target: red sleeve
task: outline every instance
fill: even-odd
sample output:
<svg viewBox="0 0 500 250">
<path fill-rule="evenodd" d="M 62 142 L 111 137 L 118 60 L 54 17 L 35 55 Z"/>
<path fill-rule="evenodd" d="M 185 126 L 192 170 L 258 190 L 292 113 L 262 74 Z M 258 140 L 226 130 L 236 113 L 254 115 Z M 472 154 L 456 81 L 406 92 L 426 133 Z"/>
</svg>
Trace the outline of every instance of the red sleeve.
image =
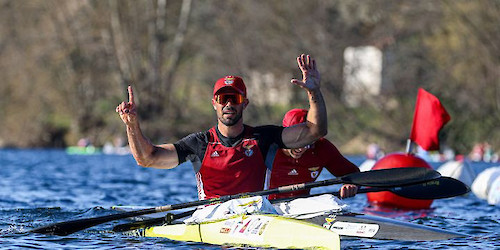
<svg viewBox="0 0 500 250">
<path fill-rule="evenodd" d="M 360 171 L 358 167 L 343 156 L 337 148 L 329 141 L 325 139 L 318 140 L 316 145 L 320 147 L 320 151 L 321 157 L 325 157 L 327 159 L 326 166 L 325 166 L 328 171 L 335 176 L 339 177 L 351 173 L 358 172 Z"/>
</svg>

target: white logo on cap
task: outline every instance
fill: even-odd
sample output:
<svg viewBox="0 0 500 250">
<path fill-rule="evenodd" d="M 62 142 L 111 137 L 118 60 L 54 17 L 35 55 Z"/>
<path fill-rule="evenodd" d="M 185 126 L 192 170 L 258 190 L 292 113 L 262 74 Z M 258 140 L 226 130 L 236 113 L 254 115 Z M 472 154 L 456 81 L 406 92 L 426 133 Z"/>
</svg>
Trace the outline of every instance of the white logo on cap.
<svg viewBox="0 0 500 250">
<path fill-rule="evenodd" d="M 226 78 L 224 82 L 226 85 L 230 85 L 234 83 L 234 77 L 229 77 L 231 78 Z"/>
</svg>

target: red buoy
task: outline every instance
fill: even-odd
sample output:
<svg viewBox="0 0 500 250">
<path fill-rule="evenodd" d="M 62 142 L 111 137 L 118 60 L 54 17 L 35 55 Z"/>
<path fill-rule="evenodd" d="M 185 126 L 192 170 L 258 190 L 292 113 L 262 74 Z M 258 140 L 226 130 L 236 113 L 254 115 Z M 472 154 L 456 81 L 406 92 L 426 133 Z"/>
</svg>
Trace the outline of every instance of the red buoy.
<svg viewBox="0 0 500 250">
<path fill-rule="evenodd" d="M 374 206 L 388 207 L 392 208 L 409 209 L 428 209 L 434 200 L 422 200 L 410 199 L 402 197 L 387 191 L 380 192 L 367 193 L 367 198 L 369 203 Z M 387 155 L 376 162 L 372 169 L 372 170 L 383 169 L 395 168 L 414 167 L 420 167 L 432 169 L 432 168 L 427 162 L 420 158 L 410 154 L 398 153 L 393 153 L 388 155 Z"/>
</svg>

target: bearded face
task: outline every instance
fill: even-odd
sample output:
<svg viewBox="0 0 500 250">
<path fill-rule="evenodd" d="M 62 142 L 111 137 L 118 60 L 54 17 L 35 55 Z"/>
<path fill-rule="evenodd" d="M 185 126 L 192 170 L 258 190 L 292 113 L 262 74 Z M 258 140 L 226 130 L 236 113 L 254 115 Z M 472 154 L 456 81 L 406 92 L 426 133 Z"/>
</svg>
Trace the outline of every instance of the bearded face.
<svg viewBox="0 0 500 250">
<path fill-rule="evenodd" d="M 234 105 L 225 105 L 221 110 L 221 112 L 217 112 L 218 116 L 218 120 L 222 123 L 227 126 L 232 126 L 236 124 L 240 121 L 242 117 L 242 113 L 243 109 L 240 107 L 241 108 L 235 107 L 232 106 Z M 239 105 L 235 105 L 238 106 L 242 106 L 241 104 Z"/>
<path fill-rule="evenodd" d="M 216 111 L 218 120 L 226 126 L 233 126 L 239 123 L 242 119 L 243 111 L 248 103 L 247 99 L 239 94 L 235 93 L 223 93 L 216 95 L 212 101 L 213 106 Z"/>
</svg>

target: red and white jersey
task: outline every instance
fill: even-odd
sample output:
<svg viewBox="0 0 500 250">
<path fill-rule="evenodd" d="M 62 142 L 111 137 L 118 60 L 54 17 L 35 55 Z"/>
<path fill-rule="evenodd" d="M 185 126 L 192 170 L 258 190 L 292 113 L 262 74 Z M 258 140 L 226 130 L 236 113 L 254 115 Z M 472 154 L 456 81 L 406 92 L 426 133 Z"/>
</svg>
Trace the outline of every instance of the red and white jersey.
<svg viewBox="0 0 500 250">
<path fill-rule="evenodd" d="M 199 195 L 200 199 L 210 198 L 244 192 L 253 192 L 262 190 L 265 181 L 266 169 L 263 158 L 255 138 L 244 136 L 243 140 L 237 145 L 233 147 L 225 147 L 219 140 L 214 128 L 210 129 L 211 135 L 200 169 L 196 174 Z"/>
<path fill-rule="evenodd" d="M 335 146 L 326 139 L 322 138 L 314 143 L 298 160 L 284 154 L 282 149 L 275 150 L 274 159 L 271 159 L 269 155 L 266 160 L 266 164 L 271 170 L 269 185 L 270 189 L 288 185 L 315 181 L 320 174 L 323 168 L 327 168 L 329 172 L 336 176 L 340 176 L 355 172 L 359 172 L 359 168 L 343 156 Z M 285 198 L 310 194 L 310 190 L 299 190 L 293 192 L 271 195 L 270 194 L 269 199 Z"/>
</svg>

